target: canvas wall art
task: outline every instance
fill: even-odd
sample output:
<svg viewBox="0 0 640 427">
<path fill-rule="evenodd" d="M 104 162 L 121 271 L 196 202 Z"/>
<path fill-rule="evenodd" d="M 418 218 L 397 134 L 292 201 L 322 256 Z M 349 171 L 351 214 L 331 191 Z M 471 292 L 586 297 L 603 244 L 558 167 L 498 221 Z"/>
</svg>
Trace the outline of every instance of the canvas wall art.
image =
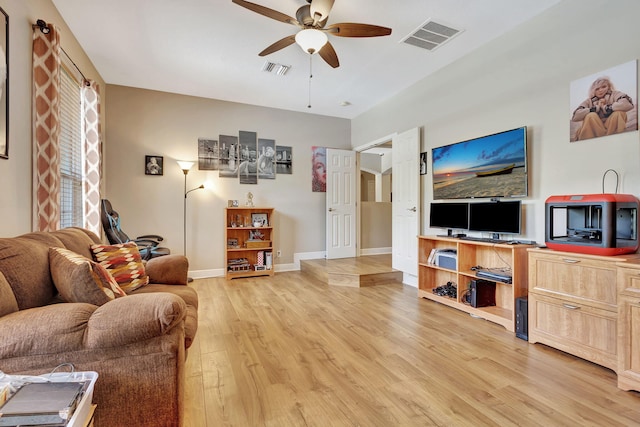
<svg viewBox="0 0 640 427">
<path fill-rule="evenodd" d="M 637 81 L 637 61 L 634 60 L 585 77 L 572 82 L 570 86 L 570 141 L 572 142 L 638 130 Z"/>
</svg>

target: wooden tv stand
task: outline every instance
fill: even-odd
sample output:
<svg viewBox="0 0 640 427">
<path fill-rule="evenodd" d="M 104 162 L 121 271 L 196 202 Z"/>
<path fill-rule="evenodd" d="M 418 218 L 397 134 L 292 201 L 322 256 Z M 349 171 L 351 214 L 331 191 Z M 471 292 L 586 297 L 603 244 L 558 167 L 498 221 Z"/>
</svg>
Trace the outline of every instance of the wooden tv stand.
<svg viewBox="0 0 640 427">
<path fill-rule="evenodd" d="M 527 251 L 532 245 L 516 244 L 499 244 L 435 236 L 419 236 L 418 277 L 418 293 L 420 297 L 435 301 L 501 325 L 511 332 L 515 332 L 515 298 L 527 296 L 528 287 Z M 471 281 L 475 279 L 481 279 L 472 268 L 479 265 L 488 268 L 511 267 L 512 283 L 507 283 L 495 280 L 496 284 L 495 298 L 496 306 L 480 307 L 475 308 L 465 302 L 464 297 Z M 453 249 L 457 251 L 457 265 L 455 269 L 447 269 L 428 262 L 431 250 Z M 447 283 L 451 282 L 457 284 L 457 297 L 453 298 L 434 294 L 432 290 Z"/>
</svg>

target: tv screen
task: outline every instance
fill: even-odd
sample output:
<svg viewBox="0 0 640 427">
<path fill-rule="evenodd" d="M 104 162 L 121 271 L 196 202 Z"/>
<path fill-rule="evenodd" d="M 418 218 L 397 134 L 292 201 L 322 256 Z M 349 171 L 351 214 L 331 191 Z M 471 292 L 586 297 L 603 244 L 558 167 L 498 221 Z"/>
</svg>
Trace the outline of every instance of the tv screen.
<svg viewBox="0 0 640 427">
<path fill-rule="evenodd" d="M 429 221 L 430 227 L 439 228 L 468 230 L 468 203 L 430 203 L 430 217 Z"/>
<path fill-rule="evenodd" d="M 498 233 L 520 234 L 521 230 L 521 201 L 501 201 L 499 202 L 482 202 L 469 204 L 469 230 L 474 231 Z"/>
<path fill-rule="evenodd" d="M 528 195 L 526 127 L 522 127 L 432 149 L 433 193 L 433 199 L 495 198 L 493 197 L 523 197 Z"/>
</svg>

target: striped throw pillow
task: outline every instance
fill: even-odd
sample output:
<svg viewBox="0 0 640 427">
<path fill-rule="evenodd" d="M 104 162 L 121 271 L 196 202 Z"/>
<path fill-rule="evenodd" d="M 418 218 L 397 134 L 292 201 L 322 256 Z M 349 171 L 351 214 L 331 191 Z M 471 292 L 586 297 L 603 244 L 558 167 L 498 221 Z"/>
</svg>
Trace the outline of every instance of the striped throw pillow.
<svg viewBox="0 0 640 427">
<path fill-rule="evenodd" d="M 91 245 L 91 250 L 95 261 L 99 263 L 109 271 L 119 285 L 127 294 L 134 290 L 146 285 L 149 283 L 149 278 L 146 273 L 138 247 L 133 241 L 122 244 L 107 245 L 101 244 L 95 244 Z"/>
</svg>

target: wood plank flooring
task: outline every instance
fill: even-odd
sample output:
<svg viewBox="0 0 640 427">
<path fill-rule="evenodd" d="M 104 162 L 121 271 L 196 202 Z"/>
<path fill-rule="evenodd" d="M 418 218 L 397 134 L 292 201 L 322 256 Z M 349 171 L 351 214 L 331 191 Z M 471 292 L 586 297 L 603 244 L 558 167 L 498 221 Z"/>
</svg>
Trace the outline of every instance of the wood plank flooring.
<svg viewBox="0 0 640 427">
<path fill-rule="evenodd" d="M 240 426 L 244 427 L 331 426 L 640 426 L 640 393 L 617 390 L 615 372 L 540 344 L 529 344 L 499 326 L 425 299 L 418 299 L 416 289 L 392 282 L 364 288 L 336 287 L 298 272 L 285 272 L 274 276 L 227 281 L 223 278 L 198 279 L 191 284 L 200 295 L 199 326 L 195 342 L 188 352 L 185 425 L 189 427 Z"/>
</svg>

